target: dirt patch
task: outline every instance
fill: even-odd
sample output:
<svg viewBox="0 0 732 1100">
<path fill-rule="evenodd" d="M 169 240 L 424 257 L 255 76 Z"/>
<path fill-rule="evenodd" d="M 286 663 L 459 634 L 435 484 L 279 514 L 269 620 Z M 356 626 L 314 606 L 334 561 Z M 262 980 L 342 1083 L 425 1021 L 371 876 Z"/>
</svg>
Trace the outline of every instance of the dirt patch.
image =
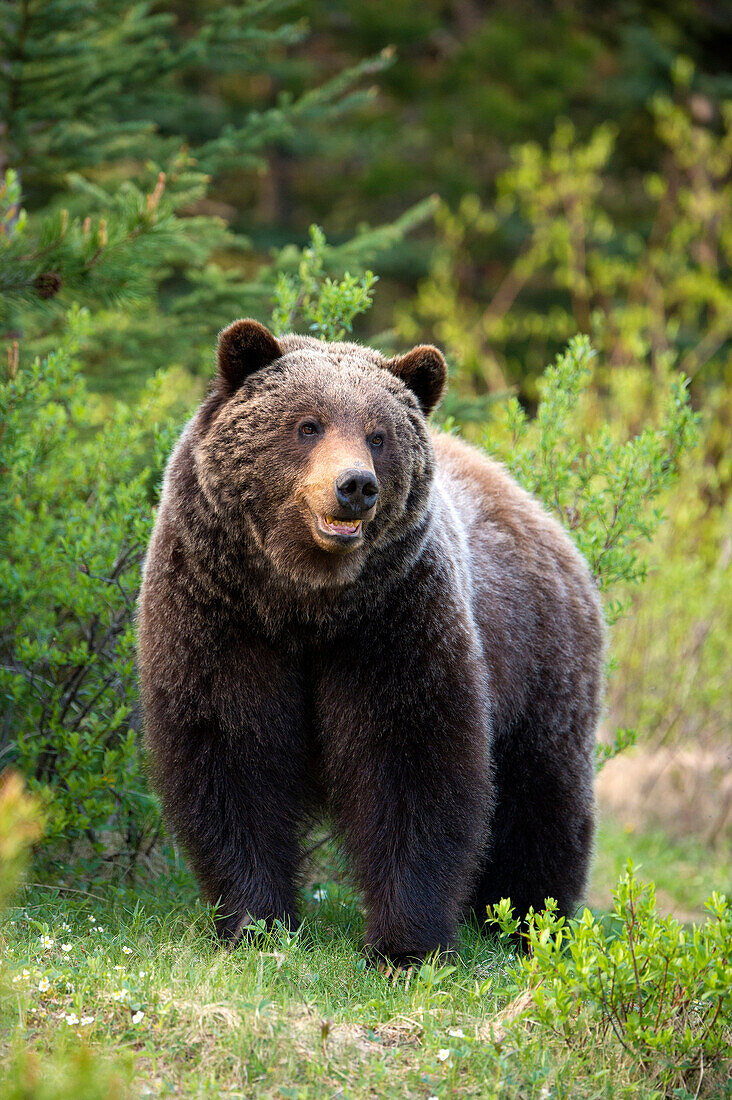
<svg viewBox="0 0 732 1100">
<path fill-rule="evenodd" d="M 695 836 L 710 845 L 721 845 L 732 841 L 732 747 L 713 751 L 683 748 L 648 751 L 640 749 L 622 754 L 604 766 L 598 778 L 597 791 L 600 806 L 625 824 L 640 829 L 662 828 L 670 837 Z"/>
</svg>

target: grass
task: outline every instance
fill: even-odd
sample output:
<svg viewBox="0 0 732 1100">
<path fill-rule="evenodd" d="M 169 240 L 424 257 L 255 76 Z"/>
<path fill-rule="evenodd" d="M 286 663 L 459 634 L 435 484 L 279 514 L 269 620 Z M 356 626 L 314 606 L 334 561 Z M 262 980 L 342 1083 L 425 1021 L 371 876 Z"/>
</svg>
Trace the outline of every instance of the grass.
<svg viewBox="0 0 732 1100">
<path fill-rule="evenodd" d="M 663 912 L 672 913 L 685 922 L 698 921 L 704 918 L 704 902 L 714 890 L 732 898 L 732 853 L 728 843 L 713 849 L 695 837 L 674 840 L 658 830 L 648 832 L 626 827 L 607 816 L 600 824 L 589 897 L 592 908 L 605 909 L 610 903 L 610 893 L 630 856 L 633 860 L 636 870 L 643 879 L 655 882 L 659 909 Z"/>
<path fill-rule="evenodd" d="M 89 1100 L 147 1096 L 320 1098 L 395 1097 L 659 1097 L 638 1064 L 613 1040 L 572 1051 L 548 1030 L 538 1034 L 512 1017 L 527 1002 L 514 955 L 506 946 L 466 928 L 457 965 L 445 967 L 433 962 L 410 975 L 385 976 L 366 967 L 360 951 L 362 920 L 356 898 L 326 858 L 305 889 L 303 931 L 291 937 L 282 928 L 229 952 L 216 948 L 210 932 L 210 913 L 196 901 L 194 884 L 184 870 L 137 887 L 98 888 L 90 895 L 28 885 L 0 926 L 0 1094 L 4 1100 Z M 709 862 L 698 880 L 688 877 L 686 867 L 697 866 L 694 847 L 663 845 L 607 825 L 601 831 L 593 891 L 607 894 L 622 843 L 624 859 L 636 843 L 645 848 L 645 878 L 663 875 L 685 905 L 703 900 L 696 887 L 720 888 L 724 868 Z"/>
</svg>

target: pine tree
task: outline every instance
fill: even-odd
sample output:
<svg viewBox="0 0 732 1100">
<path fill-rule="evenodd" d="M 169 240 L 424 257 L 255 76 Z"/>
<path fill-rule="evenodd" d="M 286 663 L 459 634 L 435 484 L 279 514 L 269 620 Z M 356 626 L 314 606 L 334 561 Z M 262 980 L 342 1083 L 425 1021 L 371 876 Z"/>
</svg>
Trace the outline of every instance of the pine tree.
<svg viewBox="0 0 732 1100">
<path fill-rule="evenodd" d="M 205 20 L 198 25 L 156 10 L 150 0 L 13 0 L 0 10 L 0 38 L 5 59 L 0 70 L 0 114 L 6 122 L 0 137 L 0 165 L 7 171 L 0 197 L 0 333 L 23 336 L 26 343 L 45 351 L 44 335 L 54 340 L 53 319 L 75 301 L 99 309 L 87 361 L 102 388 L 117 390 L 171 361 L 194 371 L 208 365 L 214 332 L 243 311 L 266 316 L 278 271 L 298 268 L 298 249 L 281 250 L 263 267 L 249 247 L 205 201 L 212 180 L 232 172 L 264 171 L 269 152 L 303 140 L 310 127 L 334 121 L 363 104 L 372 93 L 362 87 L 363 78 L 384 67 L 385 57 L 365 62 L 295 96 L 281 96 L 273 105 L 251 76 L 287 72 L 298 63 L 281 52 L 302 39 L 301 25 L 283 20 L 291 0 L 249 0 L 233 6 L 203 5 Z M 423 205 L 395 224 L 323 252 L 331 271 L 359 270 L 428 213 Z M 229 107 L 205 100 L 205 81 L 220 82 L 224 76 L 252 88 L 245 109 L 239 93 Z"/>
</svg>

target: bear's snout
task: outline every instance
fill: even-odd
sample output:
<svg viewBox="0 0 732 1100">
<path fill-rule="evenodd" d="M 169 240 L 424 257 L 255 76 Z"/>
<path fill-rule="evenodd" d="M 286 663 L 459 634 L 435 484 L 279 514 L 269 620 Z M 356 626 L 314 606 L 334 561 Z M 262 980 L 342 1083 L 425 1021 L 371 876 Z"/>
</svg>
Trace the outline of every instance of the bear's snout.
<svg viewBox="0 0 732 1100">
<path fill-rule="evenodd" d="M 355 468 L 350 468 L 342 471 L 336 479 L 334 485 L 336 498 L 340 507 L 349 512 L 349 518 L 359 518 L 366 512 L 371 510 L 376 504 L 379 490 L 376 478 L 372 472 Z"/>
</svg>

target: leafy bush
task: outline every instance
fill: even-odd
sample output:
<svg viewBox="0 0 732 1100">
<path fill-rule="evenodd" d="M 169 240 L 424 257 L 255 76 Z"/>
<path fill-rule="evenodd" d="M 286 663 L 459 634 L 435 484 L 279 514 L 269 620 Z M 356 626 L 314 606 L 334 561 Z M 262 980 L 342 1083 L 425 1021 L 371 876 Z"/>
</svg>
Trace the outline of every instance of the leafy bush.
<svg viewBox="0 0 732 1100">
<path fill-rule="evenodd" d="M 19 1045 L 12 1053 L 12 1060 L 3 1070 L 0 1080 L 5 1100 L 127 1100 L 135 1095 L 130 1079 L 132 1075 L 132 1061 L 129 1056 L 120 1058 L 116 1061 L 100 1057 L 86 1045 L 74 1049 L 67 1046 L 50 1057 L 42 1056 Z"/>
<path fill-rule="evenodd" d="M 21 365 L 16 348 L 0 390 L 0 550 L 0 597 L 2 608 L 0 689 L 2 693 L 5 733 L 0 753 L 26 775 L 31 790 L 45 792 L 48 842 L 78 848 L 82 843 L 96 855 L 109 847 L 131 859 L 154 840 L 158 815 L 145 787 L 136 740 L 133 612 L 140 567 L 152 521 L 152 492 L 161 467 L 142 463 L 150 441 L 144 425 L 151 409 L 128 410 L 120 405 L 97 431 L 95 405 L 83 382 L 76 356 L 88 323 L 78 311 L 71 318 L 66 342 L 45 360 Z"/>
<path fill-rule="evenodd" d="M 677 478 L 680 458 L 696 440 L 695 417 L 690 407 L 684 377 L 672 378 L 665 395 L 666 404 L 657 426 L 648 423 L 637 435 L 622 435 L 606 421 L 588 431 L 584 405 L 593 397 L 592 351 L 586 335 L 571 338 L 568 348 L 546 371 L 539 385 L 541 397 L 536 416 L 531 421 L 515 396 L 507 401 L 480 437 L 484 446 L 504 462 L 523 487 L 538 496 L 568 529 L 587 560 L 601 590 L 613 596 L 606 603 L 606 613 L 611 622 L 618 618 L 623 608 L 623 586 L 644 580 L 645 565 L 638 548 L 651 540 L 663 516 L 655 505 L 663 491 Z"/>
<path fill-rule="evenodd" d="M 630 605 L 633 588 L 646 579 L 647 549 L 664 516 L 660 501 L 678 476 L 680 463 L 697 439 L 696 419 L 689 402 L 685 379 L 672 376 L 665 393 L 665 406 L 656 425 L 648 424 L 636 435 L 626 433 L 608 422 L 593 423 L 587 409 L 592 407 L 596 384 L 592 368 L 594 356 L 587 336 L 575 336 L 539 382 L 540 400 L 535 418 L 530 419 L 515 396 L 500 405 L 492 420 L 476 437 L 490 453 L 501 459 L 521 484 L 540 499 L 563 522 L 587 560 L 604 598 L 606 619 L 614 625 Z M 598 768 L 636 741 L 636 728 L 619 728 L 611 741 L 598 744 Z"/>
<path fill-rule="evenodd" d="M 556 903 L 550 898 L 543 913 L 530 912 L 523 930 L 506 899 L 493 907 L 488 919 L 506 935 L 523 935 L 529 952 L 518 963 L 532 992 L 532 1004 L 524 1018 L 534 1020 L 560 1038 L 576 1053 L 608 1041 L 617 1042 L 668 1095 L 674 1086 L 677 1098 L 689 1095 L 683 1088 L 698 1084 L 705 1066 L 721 1078 L 723 1068 L 718 1061 L 729 1052 L 732 1035 L 732 909 L 724 895 L 713 894 L 706 904 L 710 914 L 704 924 L 687 929 L 673 917 L 662 918 L 656 909 L 654 887 L 636 879 L 631 860 L 615 891 L 612 916 L 599 921 L 588 908 L 577 921 L 556 916 Z"/>
<path fill-rule="evenodd" d="M 334 341 L 343 340 L 351 332 L 354 318 L 370 308 L 372 297 L 371 292 L 378 278 L 369 270 L 359 277 L 346 272 L 340 281 L 328 277 L 326 272 L 327 244 L 323 230 L 314 225 L 310 230 L 311 244 L 303 251 L 295 273 L 280 272 L 275 288 L 275 304 L 272 316 L 273 328 L 277 334 L 289 333 L 297 326 L 305 327 L 307 333 L 322 339 Z"/>
</svg>

